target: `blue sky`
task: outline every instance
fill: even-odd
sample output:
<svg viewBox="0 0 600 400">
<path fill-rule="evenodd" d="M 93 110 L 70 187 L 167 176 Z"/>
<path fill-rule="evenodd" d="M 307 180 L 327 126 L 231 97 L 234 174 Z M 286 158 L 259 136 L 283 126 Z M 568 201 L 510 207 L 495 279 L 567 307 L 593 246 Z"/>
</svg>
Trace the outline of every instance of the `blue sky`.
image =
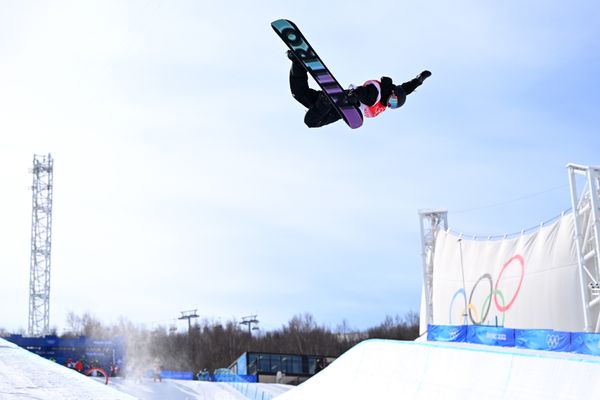
<svg viewBox="0 0 600 400">
<path fill-rule="evenodd" d="M 378 324 L 387 316 L 419 310 L 421 269 L 418 209 L 447 207 L 451 229 L 482 235 L 502 234 L 537 225 L 569 207 L 566 163 L 598 164 L 600 85 L 600 6 L 594 1 L 555 2 L 383 1 L 372 7 L 359 1 L 304 1 L 208 2 L 147 0 L 143 1 L 0 1 L 0 184 L 3 194 L 0 198 L 0 326 L 13 331 L 27 326 L 31 198 L 29 170 L 34 153 L 51 153 L 55 157 L 51 311 L 51 325 L 63 328 L 67 312 L 89 312 L 108 324 L 122 316 L 149 326 L 171 323 L 182 310 L 197 308 L 201 317 L 226 320 L 257 313 L 263 329 L 278 328 L 296 313 L 311 312 L 319 322 L 333 328 L 344 319 L 358 330 Z M 310 131 L 303 123 L 304 110 L 290 95 L 287 79 L 289 66 L 284 46 L 268 24 L 279 17 L 295 21 L 337 78 L 345 86 L 388 75 L 399 83 L 428 68 L 434 74 L 399 110 L 386 112 L 354 132 L 341 123 Z"/>
</svg>

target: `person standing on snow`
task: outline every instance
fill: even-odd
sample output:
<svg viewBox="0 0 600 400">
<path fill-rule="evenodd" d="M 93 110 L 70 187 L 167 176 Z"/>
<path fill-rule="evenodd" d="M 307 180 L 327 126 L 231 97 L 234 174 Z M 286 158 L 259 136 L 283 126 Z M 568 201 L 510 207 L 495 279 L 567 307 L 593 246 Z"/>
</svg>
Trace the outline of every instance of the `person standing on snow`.
<svg viewBox="0 0 600 400">
<path fill-rule="evenodd" d="M 153 364 L 153 370 L 152 368 L 153 374 L 153 382 L 159 381 L 157 382 L 162 382 L 162 375 L 161 377 L 162 367 L 158 359 L 155 359 L 154 363 Z"/>
<path fill-rule="evenodd" d="M 364 117 L 372 118 L 377 116 L 388 108 L 396 109 L 402 106 L 406 100 L 406 96 L 410 94 L 428 78 L 432 75 L 430 71 L 424 70 L 415 78 L 400 85 L 394 85 L 392 79 L 384 76 L 379 80 L 369 80 L 361 86 L 355 88 L 351 87 L 346 93 L 348 103 L 359 107 Z M 289 49 L 286 54 L 292 62 L 289 79 L 291 92 L 294 98 L 308 109 L 306 113 L 304 121 L 307 126 L 312 128 L 326 125 L 341 119 L 341 117 L 323 91 L 313 89 L 308 86 L 308 74 L 305 68 Z"/>
<path fill-rule="evenodd" d="M 84 372 L 85 367 L 81 359 L 79 359 L 75 362 L 74 367 L 74 369 L 79 372 L 82 373 Z"/>
</svg>

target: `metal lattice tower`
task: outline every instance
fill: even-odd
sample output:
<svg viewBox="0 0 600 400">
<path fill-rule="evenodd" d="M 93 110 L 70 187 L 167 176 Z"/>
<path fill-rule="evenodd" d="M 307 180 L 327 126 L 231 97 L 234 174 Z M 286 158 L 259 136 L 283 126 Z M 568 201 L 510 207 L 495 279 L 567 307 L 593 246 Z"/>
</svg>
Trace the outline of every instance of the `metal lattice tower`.
<svg viewBox="0 0 600 400">
<path fill-rule="evenodd" d="M 46 155 L 35 155 L 33 160 L 32 211 L 31 245 L 30 268 L 29 313 L 28 332 L 29 336 L 42 336 L 49 333 L 49 311 L 50 289 L 51 253 L 52 206 L 53 190 L 53 160 L 50 154 Z"/>
<path fill-rule="evenodd" d="M 574 216 L 575 240 L 578 262 L 578 269 L 585 327 L 585 332 L 600 332 L 600 167 L 584 166 L 572 164 L 567 164 L 568 168 L 573 212 Z M 584 181 L 578 185 L 577 176 Z"/>
</svg>

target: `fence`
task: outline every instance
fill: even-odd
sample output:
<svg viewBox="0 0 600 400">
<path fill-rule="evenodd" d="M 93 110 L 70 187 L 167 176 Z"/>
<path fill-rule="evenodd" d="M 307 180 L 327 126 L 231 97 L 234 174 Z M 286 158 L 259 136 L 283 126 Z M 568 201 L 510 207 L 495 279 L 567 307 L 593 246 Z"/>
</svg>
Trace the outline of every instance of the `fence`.
<svg viewBox="0 0 600 400">
<path fill-rule="evenodd" d="M 427 338 L 431 341 L 458 342 L 464 342 L 496 346 L 524 348 L 530 349 L 574 353 L 600 356 L 600 334 L 596 333 L 570 332 L 557 331 L 548 329 L 514 329 L 494 326 L 472 325 L 429 325 Z"/>
<path fill-rule="evenodd" d="M 250 382 L 243 378 L 246 376 L 230 375 L 229 376 L 231 379 L 227 381 L 229 385 L 246 397 L 247 399 L 252 400 L 270 400 L 274 399 L 274 395 L 264 390 L 259 384 L 254 382 Z"/>
</svg>

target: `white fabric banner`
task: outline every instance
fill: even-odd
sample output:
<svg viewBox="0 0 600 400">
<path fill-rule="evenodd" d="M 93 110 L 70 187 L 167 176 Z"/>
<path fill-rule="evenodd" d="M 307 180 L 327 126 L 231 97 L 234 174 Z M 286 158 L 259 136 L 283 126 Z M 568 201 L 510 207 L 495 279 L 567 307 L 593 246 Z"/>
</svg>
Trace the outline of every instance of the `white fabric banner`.
<svg viewBox="0 0 600 400">
<path fill-rule="evenodd" d="M 478 324 L 504 326 L 508 328 L 551 329 L 569 331 L 584 331 L 583 312 L 577 267 L 576 245 L 573 238 L 574 226 L 572 213 L 560 217 L 556 222 L 530 234 L 511 239 L 489 241 L 462 239 L 448 232 L 440 231 L 435 244 L 433 271 L 433 323 L 443 325 Z"/>
</svg>

